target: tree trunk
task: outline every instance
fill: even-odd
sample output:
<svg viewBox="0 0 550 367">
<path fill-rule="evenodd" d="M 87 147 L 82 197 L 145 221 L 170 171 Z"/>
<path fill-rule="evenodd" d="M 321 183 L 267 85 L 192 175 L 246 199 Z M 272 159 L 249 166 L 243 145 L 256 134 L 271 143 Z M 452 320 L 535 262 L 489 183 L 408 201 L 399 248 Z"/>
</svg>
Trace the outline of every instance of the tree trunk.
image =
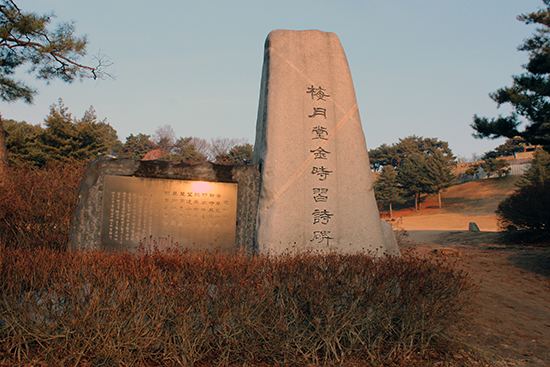
<svg viewBox="0 0 550 367">
<path fill-rule="evenodd" d="M 389 204 L 390 218 L 392 218 L 392 203 L 390 202 Z"/>
<path fill-rule="evenodd" d="M 8 178 L 8 155 L 2 118 L 0 113 L 0 187 L 5 185 Z"/>
<path fill-rule="evenodd" d="M 439 189 L 438 194 L 438 199 L 439 209 L 441 209 L 441 192 Z"/>
<path fill-rule="evenodd" d="M 418 212 L 418 195 L 420 194 L 415 194 L 415 212 Z"/>
</svg>

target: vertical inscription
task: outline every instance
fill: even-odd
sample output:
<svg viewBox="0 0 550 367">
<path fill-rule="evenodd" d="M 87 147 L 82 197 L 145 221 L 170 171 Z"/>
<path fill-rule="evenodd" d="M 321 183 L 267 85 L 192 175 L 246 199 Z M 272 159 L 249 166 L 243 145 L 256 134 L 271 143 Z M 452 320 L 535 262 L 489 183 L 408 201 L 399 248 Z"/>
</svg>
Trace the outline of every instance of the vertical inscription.
<svg viewBox="0 0 550 367">
<path fill-rule="evenodd" d="M 102 237 L 114 242 L 133 241 L 138 242 L 146 236 L 152 229 L 152 213 L 153 195 L 133 192 L 119 191 L 114 191 L 110 190 L 104 197 L 103 225 Z M 107 226 L 105 226 L 105 216 L 108 212 L 108 219 Z"/>
<path fill-rule="evenodd" d="M 224 249 L 233 248 L 235 244 L 237 193 L 237 184 L 155 179 L 114 176 L 106 176 L 104 194 L 101 238 L 103 246 L 136 248 L 144 240 L 150 238 L 165 238 L 169 236 L 182 247 L 210 248 L 214 247 Z"/>
<path fill-rule="evenodd" d="M 324 146 L 328 142 L 329 132 L 327 126 L 331 124 L 330 118 L 326 121 L 330 106 L 326 104 L 330 97 L 325 86 L 318 86 L 310 85 L 306 90 L 306 94 L 310 96 L 313 104 L 310 111 L 307 115 L 309 121 L 315 121 L 312 125 L 307 127 L 307 131 L 311 132 L 311 144 L 308 149 L 313 158 L 313 164 L 310 173 L 312 179 L 307 181 L 313 185 L 310 188 L 312 196 L 313 211 L 311 213 L 311 222 L 313 229 L 310 238 L 310 242 L 327 246 L 328 247 L 334 238 L 334 231 L 331 224 L 334 214 L 330 212 L 328 205 L 329 199 L 329 190 L 328 185 L 334 172 L 334 167 L 331 160 L 331 152 Z"/>
</svg>

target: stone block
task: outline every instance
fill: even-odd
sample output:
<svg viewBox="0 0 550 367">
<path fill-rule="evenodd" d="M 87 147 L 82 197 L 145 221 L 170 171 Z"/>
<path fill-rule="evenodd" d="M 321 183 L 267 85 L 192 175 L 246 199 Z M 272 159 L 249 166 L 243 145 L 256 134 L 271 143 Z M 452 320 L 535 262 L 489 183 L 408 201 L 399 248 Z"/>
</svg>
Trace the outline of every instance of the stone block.
<svg viewBox="0 0 550 367">
<path fill-rule="evenodd" d="M 174 162 L 152 161 L 137 161 L 126 159 L 120 159 L 100 158 L 89 163 L 78 191 L 78 200 L 70 232 L 70 247 L 74 248 L 95 249 L 109 249 L 114 247 L 102 243 L 102 230 L 106 231 L 103 215 L 103 210 L 106 176 L 114 176 L 170 180 L 203 181 L 215 183 L 234 183 L 238 185 L 237 193 L 235 233 L 235 248 L 250 252 L 254 252 L 254 236 L 257 207 L 259 172 L 259 166 L 229 166 L 206 163 L 198 165 L 191 165 Z M 146 229 L 138 228 L 141 233 L 145 233 Z M 132 250 L 132 248 L 123 248 L 119 246 L 121 250 Z M 198 244 L 200 248 L 204 248 L 203 244 Z"/>
<path fill-rule="evenodd" d="M 399 255 L 396 245 L 386 243 L 373 191 L 373 179 L 351 76 L 346 57 L 336 34 L 313 30 L 304 31 L 276 30 L 268 35 L 265 48 L 254 155 L 254 163 L 261 165 L 261 174 L 256 243 L 261 253 L 278 254 L 304 251 L 339 252 L 344 253 L 367 252 L 375 255 L 390 254 Z"/>
</svg>

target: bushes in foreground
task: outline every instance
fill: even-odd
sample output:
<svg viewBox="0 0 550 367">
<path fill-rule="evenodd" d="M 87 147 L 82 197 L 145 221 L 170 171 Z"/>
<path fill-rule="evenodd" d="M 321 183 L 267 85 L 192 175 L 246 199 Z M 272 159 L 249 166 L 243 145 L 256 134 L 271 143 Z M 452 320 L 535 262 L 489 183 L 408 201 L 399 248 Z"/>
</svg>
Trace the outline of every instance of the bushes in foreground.
<svg viewBox="0 0 550 367">
<path fill-rule="evenodd" d="M 39 360 L 49 365 L 135 365 L 139 366 L 172 365 L 304 365 L 358 361 L 375 365 L 397 361 L 446 338 L 450 327 L 458 323 L 471 303 L 476 288 L 465 274 L 448 265 L 414 257 L 375 259 L 362 255 L 305 255 L 275 258 L 184 252 L 143 253 L 137 254 L 94 252 L 59 252 L 54 250 L 4 248 L 0 253 L 0 358 L 17 365 Z"/>
<path fill-rule="evenodd" d="M 69 164 L 46 167 L 38 169 L 30 167 L 12 167 L 8 169 L 8 174 L 1 187 L 2 192 L 0 196 L 0 244 L 4 246 L 30 247 L 43 246 L 54 248 L 64 248 L 68 240 L 68 236 L 74 210 L 76 206 L 77 190 L 84 171 L 84 162 L 74 162 Z"/>
</svg>

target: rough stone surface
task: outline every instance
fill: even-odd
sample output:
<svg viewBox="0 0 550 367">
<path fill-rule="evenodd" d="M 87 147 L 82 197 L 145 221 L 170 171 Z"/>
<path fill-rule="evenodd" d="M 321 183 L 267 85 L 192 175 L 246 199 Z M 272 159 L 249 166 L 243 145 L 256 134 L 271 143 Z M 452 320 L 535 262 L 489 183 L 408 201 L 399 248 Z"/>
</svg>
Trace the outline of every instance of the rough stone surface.
<svg viewBox="0 0 550 367">
<path fill-rule="evenodd" d="M 198 165 L 157 161 L 137 161 L 126 159 L 101 158 L 89 163 L 78 191 L 78 200 L 70 232 L 70 246 L 74 248 L 97 249 L 102 249 L 101 238 L 102 208 L 105 175 L 187 180 L 200 180 L 214 182 L 238 183 L 237 208 L 236 246 L 250 252 L 254 250 L 253 240 L 254 236 L 257 207 L 259 172 L 259 166 L 229 166 L 206 163 Z"/>
<path fill-rule="evenodd" d="M 275 30 L 266 39 L 254 156 L 254 163 L 261 165 L 261 174 L 256 243 L 260 252 L 276 254 L 301 251 L 335 251 L 344 253 L 369 252 L 375 255 L 400 253 L 396 245 L 386 243 L 373 191 L 373 180 L 366 146 L 347 60 L 338 38 L 335 34 L 313 30 L 305 31 Z"/>
<path fill-rule="evenodd" d="M 478 226 L 475 222 L 469 222 L 469 231 L 472 232 L 480 232 L 480 230 Z"/>
<path fill-rule="evenodd" d="M 386 247 L 386 248 L 393 249 L 397 249 L 398 247 L 397 239 L 395 235 L 395 233 L 390 223 L 387 222 L 382 220 L 381 223 L 382 230 L 383 234 L 384 243 Z"/>
</svg>

